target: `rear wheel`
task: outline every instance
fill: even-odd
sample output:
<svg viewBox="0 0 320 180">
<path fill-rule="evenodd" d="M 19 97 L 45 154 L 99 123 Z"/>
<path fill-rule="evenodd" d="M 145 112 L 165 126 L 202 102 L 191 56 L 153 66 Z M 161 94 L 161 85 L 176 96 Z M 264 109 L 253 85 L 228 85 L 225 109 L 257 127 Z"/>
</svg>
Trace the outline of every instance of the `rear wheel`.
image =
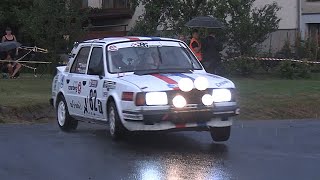
<svg viewBox="0 0 320 180">
<path fill-rule="evenodd" d="M 220 142 L 227 141 L 229 139 L 231 131 L 231 126 L 227 126 L 229 127 L 214 127 L 210 128 L 211 138 L 212 136 L 213 141 Z"/>
<path fill-rule="evenodd" d="M 118 140 L 122 138 L 126 135 L 128 131 L 123 125 L 120 119 L 117 108 L 114 102 L 110 102 L 108 105 L 108 112 L 109 128 L 109 132 L 113 140 Z"/>
<path fill-rule="evenodd" d="M 74 130 L 76 129 L 78 125 L 78 121 L 71 117 L 68 111 L 67 103 L 66 102 L 63 96 L 60 96 L 57 102 L 57 111 L 56 109 L 57 121 L 59 126 L 62 131 L 67 131 Z"/>
</svg>

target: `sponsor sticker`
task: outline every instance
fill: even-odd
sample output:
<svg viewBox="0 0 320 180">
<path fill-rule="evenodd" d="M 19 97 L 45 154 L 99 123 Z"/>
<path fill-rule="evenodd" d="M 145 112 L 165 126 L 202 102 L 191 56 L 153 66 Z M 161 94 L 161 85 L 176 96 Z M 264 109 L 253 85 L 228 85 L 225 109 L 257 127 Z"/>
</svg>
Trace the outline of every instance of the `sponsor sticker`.
<svg viewBox="0 0 320 180">
<path fill-rule="evenodd" d="M 58 86 L 57 86 L 59 78 L 57 75 L 54 79 L 53 84 L 53 90 L 57 91 L 58 90 Z"/>
<path fill-rule="evenodd" d="M 78 94 L 76 93 L 81 94 L 82 88 L 81 82 L 76 81 L 72 84 L 74 85 L 68 86 L 68 92 L 72 94 Z"/>
<path fill-rule="evenodd" d="M 89 83 L 89 87 L 96 88 L 97 88 L 98 84 L 98 80 L 90 80 Z"/>
<path fill-rule="evenodd" d="M 64 84 L 64 79 L 66 78 L 62 75 L 60 82 L 60 88 L 63 88 Z"/>
<path fill-rule="evenodd" d="M 108 90 L 108 91 L 112 89 L 115 89 L 116 87 L 116 82 L 110 81 L 104 81 L 103 88 Z"/>
<path fill-rule="evenodd" d="M 81 94 L 82 87 L 81 82 L 79 82 L 77 88 L 77 93 L 80 94 Z"/>
<path fill-rule="evenodd" d="M 70 107 L 74 109 L 77 109 L 82 110 L 82 107 L 81 102 L 77 101 L 79 102 L 75 102 L 73 99 L 70 104 Z"/>
<path fill-rule="evenodd" d="M 109 93 L 110 92 L 103 92 L 103 97 L 108 97 Z"/>
<path fill-rule="evenodd" d="M 223 81 L 219 83 L 216 83 L 216 86 L 219 87 L 223 86 L 224 85 L 229 83 L 229 81 Z"/>
<path fill-rule="evenodd" d="M 109 45 L 111 46 L 108 46 L 108 51 L 118 51 L 119 50 L 117 46 L 113 45 Z"/>
<path fill-rule="evenodd" d="M 131 47 L 137 47 L 144 48 L 148 48 L 149 46 L 149 44 L 145 42 L 135 42 L 131 44 Z"/>
<path fill-rule="evenodd" d="M 178 84 L 167 84 L 168 87 L 174 89 L 174 88 L 178 88 Z"/>
</svg>

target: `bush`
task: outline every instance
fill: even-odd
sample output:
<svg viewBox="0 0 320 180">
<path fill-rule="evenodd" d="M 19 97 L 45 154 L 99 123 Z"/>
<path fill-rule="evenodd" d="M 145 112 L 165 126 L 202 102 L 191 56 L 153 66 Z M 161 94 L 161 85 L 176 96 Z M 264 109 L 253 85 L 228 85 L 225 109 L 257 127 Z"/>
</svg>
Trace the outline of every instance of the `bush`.
<svg viewBox="0 0 320 180">
<path fill-rule="evenodd" d="M 290 79 L 301 78 L 310 78 L 311 76 L 311 69 L 307 63 L 299 63 L 288 61 L 283 61 L 285 62 L 281 62 L 278 69 L 279 73 L 282 78 Z"/>
<path fill-rule="evenodd" d="M 260 64 L 258 61 L 245 58 L 238 58 L 240 59 L 236 59 L 223 62 L 223 68 L 226 74 L 233 75 L 250 76 L 255 73 L 258 68 L 259 70 Z"/>
<path fill-rule="evenodd" d="M 296 69 L 297 77 L 302 78 L 310 78 L 311 76 L 311 69 L 309 64 L 307 63 L 297 63 Z"/>
<path fill-rule="evenodd" d="M 281 62 L 279 66 L 279 70 L 280 76 L 284 78 L 291 79 L 295 78 L 294 75 L 295 68 L 291 62 L 289 61 L 283 61 L 285 62 Z"/>
</svg>

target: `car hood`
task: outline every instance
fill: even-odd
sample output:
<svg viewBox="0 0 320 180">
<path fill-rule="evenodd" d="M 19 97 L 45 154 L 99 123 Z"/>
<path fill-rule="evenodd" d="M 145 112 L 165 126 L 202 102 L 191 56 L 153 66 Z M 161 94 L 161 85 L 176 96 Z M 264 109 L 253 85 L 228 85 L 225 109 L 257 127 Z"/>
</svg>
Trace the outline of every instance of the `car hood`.
<svg viewBox="0 0 320 180">
<path fill-rule="evenodd" d="M 125 81 L 129 82 L 137 86 L 143 91 L 159 91 L 178 90 L 178 82 L 183 78 L 188 78 L 194 81 L 196 78 L 200 77 L 204 77 L 208 80 L 209 84 L 209 88 L 235 88 L 235 86 L 233 82 L 223 77 L 207 73 L 166 73 L 162 74 L 142 75 L 136 75 L 134 74 L 121 77 L 119 78 Z"/>
</svg>

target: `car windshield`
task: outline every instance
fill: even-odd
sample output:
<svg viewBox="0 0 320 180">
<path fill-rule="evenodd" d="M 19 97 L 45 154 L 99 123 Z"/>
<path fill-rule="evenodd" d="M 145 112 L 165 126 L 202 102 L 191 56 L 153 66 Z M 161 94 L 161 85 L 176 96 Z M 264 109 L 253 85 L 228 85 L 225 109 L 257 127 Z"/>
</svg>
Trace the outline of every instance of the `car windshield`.
<svg viewBox="0 0 320 180">
<path fill-rule="evenodd" d="M 193 70 L 201 70 L 202 68 L 200 64 L 186 47 L 184 44 L 178 42 L 168 41 L 139 41 L 137 42 L 130 42 L 114 44 L 107 47 L 108 53 L 108 65 L 110 73 L 115 73 L 134 72 L 137 74 L 142 74 L 180 72 L 189 72 Z"/>
</svg>

